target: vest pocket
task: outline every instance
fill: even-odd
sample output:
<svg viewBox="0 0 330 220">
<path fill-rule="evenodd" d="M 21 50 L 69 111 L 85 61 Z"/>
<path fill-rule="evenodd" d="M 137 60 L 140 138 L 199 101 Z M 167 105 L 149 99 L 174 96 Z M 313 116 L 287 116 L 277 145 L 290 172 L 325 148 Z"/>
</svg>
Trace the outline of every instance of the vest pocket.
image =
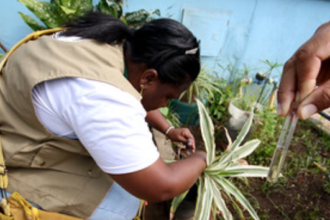
<svg viewBox="0 0 330 220">
<path fill-rule="evenodd" d="M 93 159 L 89 156 L 77 154 L 65 151 L 49 145 L 42 146 L 31 162 L 30 168 L 49 169 L 79 175 L 93 177 L 99 177 L 102 172 Z"/>
</svg>

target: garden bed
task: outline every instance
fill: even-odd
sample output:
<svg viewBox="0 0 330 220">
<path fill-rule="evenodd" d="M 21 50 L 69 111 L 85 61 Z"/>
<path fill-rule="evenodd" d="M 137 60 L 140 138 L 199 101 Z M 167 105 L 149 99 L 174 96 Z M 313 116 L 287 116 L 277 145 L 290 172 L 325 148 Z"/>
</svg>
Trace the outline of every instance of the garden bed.
<svg viewBox="0 0 330 220">
<path fill-rule="evenodd" d="M 261 219 L 268 220 L 290 219 L 291 220 L 313 219 L 326 220 L 330 219 L 330 138 L 328 134 L 318 129 L 313 128 L 311 124 L 307 122 L 299 122 L 287 156 L 285 164 L 282 171 L 284 177 L 279 179 L 278 183 L 270 183 L 264 178 L 249 178 L 249 186 L 247 186 L 239 180 L 234 180 L 244 194 L 254 207 Z M 250 164 L 260 165 L 258 161 L 265 166 L 269 166 L 272 156 L 273 149 L 267 151 L 263 148 L 271 148 L 269 143 L 262 143 L 259 147 L 247 160 L 251 160 Z M 193 126 L 190 128 L 195 137 L 197 148 L 203 149 L 203 142 L 201 138 L 199 127 Z M 223 144 L 218 141 L 219 149 L 221 149 Z M 262 159 L 253 157 L 254 153 Z M 246 219 L 251 219 L 247 212 Z M 279 137 L 278 130 L 274 136 Z M 234 219 L 240 219 L 237 215 Z M 231 213 L 235 214 L 235 210 Z"/>
</svg>

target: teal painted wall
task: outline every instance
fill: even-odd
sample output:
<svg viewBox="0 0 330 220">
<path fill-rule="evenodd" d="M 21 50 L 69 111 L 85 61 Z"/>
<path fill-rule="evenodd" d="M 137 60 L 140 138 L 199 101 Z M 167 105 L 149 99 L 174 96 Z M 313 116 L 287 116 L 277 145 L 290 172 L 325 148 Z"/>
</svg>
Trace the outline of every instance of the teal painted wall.
<svg viewBox="0 0 330 220">
<path fill-rule="evenodd" d="M 18 12 L 22 12 L 29 15 L 38 20 L 25 6 L 17 0 L 0 0 L 0 40 L 3 45 L 8 49 L 9 49 L 23 38 L 28 34 L 32 32 L 29 26 L 27 26 L 20 16 Z M 97 0 L 93 0 L 94 3 L 100 2 Z M 2 49 L 0 47 L 0 53 L 3 53 Z M 42 0 L 48 2 L 50 0 Z"/>
<path fill-rule="evenodd" d="M 330 1 L 314 0 L 206 0 L 202 1 L 198 0 L 169 0 L 165 1 L 145 0 L 126 0 L 124 7 L 125 11 L 132 11 L 144 8 L 149 11 L 156 8 L 160 9 L 163 17 L 170 17 L 183 23 L 193 27 L 192 31 L 201 38 L 202 52 L 205 48 L 212 48 L 217 51 L 216 56 L 202 56 L 203 63 L 207 63 L 207 68 L 219 70 L 218 64 L 225 66 L 230 64 L 239 69 L 243 69 L 245 64 L 251 72 L 250 75 L 254 76 L 255 72 L 266 70 L 267 66 L 261 61 L 266 59 L 273 63 L 277 62 L 282 63 L 289 59 L 296 49 L 311 36 L 319 25 L 330 20 Z M 200 12 L 200 20 L 204 20 L 204 22 L 197 22 L 190 24 L 184 18 L 184 12 L 188 9 Z M 271 74 L 279 79 L 282 68 L 279 68 Z M 224 78 L 236 75 L 227 72 Z M 195 21 L 199 20 L 191 16 L 188 20 Z M 227 25 L 218 25 L 228 20 Z M 217 38 L 217 42 L 213 41 L 211 37 Z"/>
<path fill-rule="evenodd" d="M 272 62 L 284 63 L 302 43 L 306 41 L 313 33 L 320 24 L 330 20 L 330 0 L 206 0 L 202 1 L 198 0 L 124 0 L 124 11 L 126 12 L 138 10 L 142 8 L 148 10 L 157 9 L 161 10 L 162 17 L 169 17 L 182 22 L 190 28 L 201 41 L 203 63 L 207 64 L 207 68 L 212 69 L 219 70 L 218 64 L 225 66 L 229 64 L 237 68 L 242 68 L 245 64 L 253 75 L 257 72 L 267 67 L 260 61 L 266 59 Z M 32 31 L 22 20 L 17 11 L 32 15 L 21 2 L 10 0 L 0 0 L 0 40 L 8 50 L 22 38 Z M 274 72 L 274 77 L 279 76 L 281 68 Z M 233 76 L 233 74 L 227 73 L 223 77 Z M 95 4 L 99 0 L 93 0 Z"/>
</svg>

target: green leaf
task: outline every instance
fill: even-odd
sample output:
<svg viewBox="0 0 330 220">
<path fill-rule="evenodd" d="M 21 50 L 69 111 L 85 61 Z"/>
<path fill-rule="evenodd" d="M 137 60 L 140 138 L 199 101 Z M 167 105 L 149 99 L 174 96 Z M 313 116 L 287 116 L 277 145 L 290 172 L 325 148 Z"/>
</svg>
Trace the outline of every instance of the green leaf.
<svg viewBox="0 0 330 220">
<path fill-rule="evenodd" d="M 98 5 L 99 10 L 103 13 L 108 14 L 114 16 L 112 17 L 120 18 L 122 14 L 122 9 L 121 5 L 115 2 L 107 0 L 101 0 Z"/>
<path fill-rule="evenodd" d="M 58 17 L 57 16 L 57 7 L 47 2 L 40 1 L 34 0 L 18 0 L 22 3 L 37 17 L 49 28 L 54 28 L 58 27 L 62 25 L 61 22 L 62 18 Z"/>
<path fill-rule="evenodd" d="M 221 185 L 221 186 L 224 190 L 224 191 L 228 192 L 233 195 L 236 199 L 250 214 L 254 219 L 259 220 L 259 218 L 255 210 L 254 210 L 252 206 L 249 202 L 235 185 L 234 185 L 228 180 L 224 178 L 215 177 L 214 180 L 216 180 L 217 184 Z"/>
<path fill-rule="evenodd" d="M 127 23 L 126 18 L 122 17 L 121 16 L 120 20 L 127 25 Z"/>
<path fill-rule="evenodd" d="M 149 13 L 149 15 L 154 15 L 161 16 L 161 13 L 159 9 L 155 9 L 157 10 L 151 10 Z"/>
<path fill-rule="evenodd" d="M 74 15 L 76 12 L 76 10 L 71 9 L 64 6 L 60 6 L 60 7 L 63 11 L 64 12 L 66 13 L 64 14 L 70 15 Z"/>
<path fill-rule="evenodd" d="M 233 176 L 237 176 L 243 172 L 238 171 L 234 171 L 218 170 L 205 170 L 205 173 L 210 176 L 229 177 Z"/>
<path fill-rule="evenodd" d="M 229 174 L 228 177 L 267 177 L 267 176 L 269 169 L 268 167 L 257 166 L 253 165 L 242 165 L 238 166 L 230 167 L 226 168 L 225 172 L 230 172 L 233 174 Z"/>
<path fill-rule="evenodd" d="M 93 9 L 93 1 L 91 0 L 61 0 L 61 5 L 69 9 L 76 11 L 75 15 L 76 14 L 78 16 L 85 14 L 84 13 Z"/>
<path fill-rule="evenodd" d="M 227 193 L 227 195 L 229 199 L 232 204 L 233 208 L 235 209 L 237 214 L 238 214 L 238 219 L 245 219 L 244 215 L 241 208 L 237 202 L 232 197 L 229 193 L 229 196 Z"/>
<path fill-rule="evenodd" d="M 45 29 L 47 28 L 41 25 L 35 20 L 32 17 L 21 12 L 19 12 L 19 13 L 21 17 L 24 21 L 32 30 L 36 31 Z"/>
<path fill-rule="evenodd" d="M 188 191 L 185 192 L 179 195 L 174 198 L 173 199 L 171 203 L 171 212 L 174 213 L 175 213 L 175 212 L 180 204 L 181 204 L 182 200 L 184 199 L 188 192 Z"/>
<path fill-rule="evenodd" d="M 167 116 L 169 112 L 169 108 L 167 107 L 161 107 L 163 108 L 159 108 L 159 111 L 164 115 L 162 116 Z"/>
<path fill-rule="evenodd" d="M 214 159 L 216 160 L 209 166 L 205 169 L 205 173 L 206 171 L 209 172 L 214 172 L 212 171 L 218 172 L 224 170 L 225 170 L 226 167 L 230 165 L 231 161 L 227 161 L 223 162 L 224 161 L 219 161 L 218 159 Z"/>
<path fill-rule="evenodd" d="M 207 111 L 202 103 L 202 102 L 197 99 L 196 102 L 197 103 L 200 120 L 200 127 L 202 136 L 205 146 L 207 154 L 207 165 L 211 165 L 213 161 L 215 156 L 215 151 L 214 132 L 214 127 L 211 119 L 209 116 Z"/>
<path fill-rule="evenodd" d="M 229 151 L 224 153 L 219 157 L 219 161 L 221 161 L 222 162 L 231 160 L 232 156 L 232 155 L 235 151 L 238 146 L 239 146 L 246 136 L 250 129 L 254 115 L 253 111 L 251 111 L 250 114 L 249 118 L 248 118 L 243 127 L 239 133 L 236 139 L 233 143 Z"/>
<path fill-rule="evenodd" d="M 244 158 L 251 154 L 259 145 L 261 142 L 260 140 L 256 139 L 254 140 L 252 140 L 245 143 L 244 145 L 237 148 L 236 149 L 233 153 L 232 156 L 232 160 L 235 161 L 239 159 Z"/>
<path fill-rule="evenodd" d="M 93 1 L 91 0 L 82 0 L 84 1 L 77 0 L 74 5 L 76 6 L 77 4 L 77 9 L 76 16 L 81 16 L 87 14 L 85 13 L 93 10 Z M 75 8 L 74 6 L 73 8 Z"/>
<path fill-rule="evenodd" d="M 198 193 L 195 212 L 194 216 L 194 220 L 205 220 L 210 218 L 210 212 L 212 204 L 213 196 L 210 189 L 210 182 L 207 178 L 201 179 L 203 178 L 199 178 Z"/>
<path fill-rule="evenodd" d="M 228 209 L 224 200 L 222 197 L 220 190 L 215 182 L 211 180 L 211 191 L 213 195 L 214 203 L 215 203 L 217 208 L 221 211 L 221 213 L 225 220 L 231 220 L 234 218 Z"/>
<path fill-rule="evenodd" d="M 131 26 L 138 26 L 146 22 L 147 17 L 149 16 L 148 12 L 143 9 L 142 9 L 138 11 L 125 13 L 125 17 L 128 25 Z"/>
</svg>

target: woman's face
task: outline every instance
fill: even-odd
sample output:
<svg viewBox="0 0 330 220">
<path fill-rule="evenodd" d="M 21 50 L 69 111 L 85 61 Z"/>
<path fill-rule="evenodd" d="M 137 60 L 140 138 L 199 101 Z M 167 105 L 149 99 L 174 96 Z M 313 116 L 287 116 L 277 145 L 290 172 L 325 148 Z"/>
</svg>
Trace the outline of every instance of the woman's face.
<svg viewBox="0 0 330 220">
<path fill-rule="evenodd" d="M 146 85 L 142 95 L 142 99 L 141 102 L 144 107 L 146 111 L 154 110 L 159 108 L 162 107 L 166 107 L 169 101 L 170 100 L 174 98 L 178 98 L 182 92 L 186 90 L 189 86 L 191 82 L 184 84 L 186 85 L 177 86 L 170 84 L 166 84 L 162 83 L 157 80 L 157 81 L 153 83 L 150 85 Z"/>
</svg>

